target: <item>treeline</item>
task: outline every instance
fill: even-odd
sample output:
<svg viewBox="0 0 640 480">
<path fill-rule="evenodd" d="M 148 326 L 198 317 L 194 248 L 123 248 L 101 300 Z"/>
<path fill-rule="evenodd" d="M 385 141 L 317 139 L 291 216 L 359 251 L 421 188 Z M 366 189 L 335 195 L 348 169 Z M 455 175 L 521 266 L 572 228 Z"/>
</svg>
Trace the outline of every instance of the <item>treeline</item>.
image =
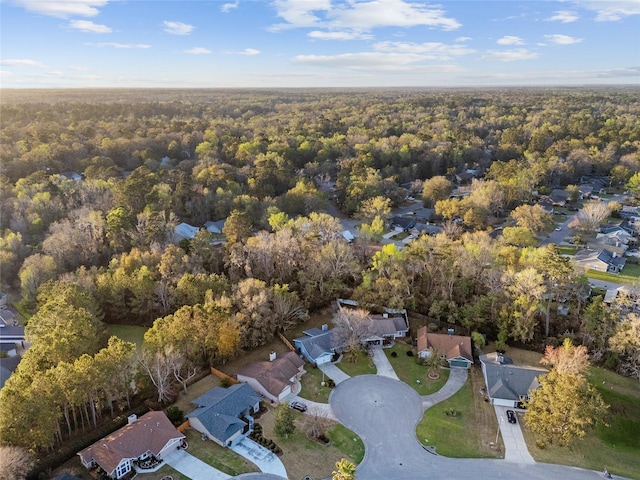
<svg viewBox="0 0 640 480">
<path fill-rule="evenodd" d="M 0 402 L 10 414 L 0 417 L 2 440 L 31 449 L 51 449 L 77 430 L 96 425 L 100 416 L 126 410 L 131 395 L 153 387 L 159 402 L 168 401 L 199 369 L 270 341 L 276 331 L 287 330 L 338 297 L 353 298 L 369 309 L 381 306 L 409 308 L 433 318 L 486 334 L 503 346 L 509 341 L 534 343 L 569 335 L 589 346 L 598 361 L 634 377 L 640 370 L 640 349 L 633 340 L 640 322 L 624 304 L 606 311 L 600 299 L 590 299 L 587 282 L 553 246 L 536 249 L 534 233 L 545 228 L 546 214 L 529 205 L 533 191 L 579 182 L 581 175 L 609 175 L 613 184 L 626 184 L 640 169 L 640 102 L 635 89 L 603 90 L 421 91 L 165 92 L 138 100 L 141 91 L 101 92 L 102 99 L 89 102 L 65 91 L 52 101 L 11 102 L 11 95 L 3 98 L 0 137 L 2 195 L 0 253 L 0 280 L 21 293 L 23 306 L 33 312 L 25 333 L 33 345 L 0 393 Z M 421 236 L 400 251 L 394 246 L 372 247 L 367 240 L 379 236 L 385 218 L 408 194 L 423 195 L 441 217 L 453 219 L 437 237 Z M 106 338 L 105 324 L 151 325 L 140 353 L 125 342 Z M 329 192 L 343 213 L 368 221 L 352 246 L 343 239 L 341 222 L 326 213 Z M 174 242 L 174 227 L 182 221 L 195 225 L 226 218 L 222 237 L 202 230 L 192 239 Z M 486 174 L 468 186 L 468 198 L 448 199 L 454 175 L 470 167 Z M 482 229 L 509 214 L 517 224 L 496 240 Z M 75 171 L 83 173 L 81 182 L 60 174 Z M 558 314 L 559 302 L 569 305 L 569 315 Z"/>
</svg>

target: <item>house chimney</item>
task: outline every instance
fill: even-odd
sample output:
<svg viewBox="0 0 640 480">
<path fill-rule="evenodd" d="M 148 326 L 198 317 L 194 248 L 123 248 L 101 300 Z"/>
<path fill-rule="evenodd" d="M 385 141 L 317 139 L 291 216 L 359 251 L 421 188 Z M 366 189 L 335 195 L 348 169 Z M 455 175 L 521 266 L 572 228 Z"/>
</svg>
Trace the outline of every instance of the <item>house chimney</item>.
<svg viewBox="0 0 640 480">
<path fill-rule="evenodd" d="M 452 328 L 448 328 L 448 333 L 451 337 L 454 333 L 454 329 Z"/>
<path fill-rule="evenodd" d="M 321 329 L 323 332 L 327 332 L 328 330 L 328 324 L 323 324 L 321 328 Z"/>
<path fill-rule="evenodd" d="M 271 351 L 269 355 L 269 361 L 273 362 L 276 358 L 276 353 L 275 351 Z"/>
<path fill-rule="evenodd" d="M 388 313 L 384 313 L 383 316 L 383 318 L 388 319 L 386 318 L 390 318 L 389 317 Z"/>
<path fill-rule="evenodd" d="M 137 415 L 135 414 L 131 414 L 133 415 L 128 416 L 127 420 L 129 425 L 136 423 L 137 419 Z"/>
<path fill-rule="evenodd" d="M 612 252 L 612 258 L 616 258 L 617 257 L 617 253 L 616 252 Z"/>
</svg>

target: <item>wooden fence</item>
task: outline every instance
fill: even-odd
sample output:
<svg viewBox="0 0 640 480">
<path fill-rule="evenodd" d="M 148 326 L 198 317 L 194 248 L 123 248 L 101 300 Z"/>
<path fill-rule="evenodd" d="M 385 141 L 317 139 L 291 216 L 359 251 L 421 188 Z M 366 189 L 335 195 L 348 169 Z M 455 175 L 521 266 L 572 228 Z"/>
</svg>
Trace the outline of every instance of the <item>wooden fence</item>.
<svg viewBox="0 0 640 480">
<path fill-rule="evenodd" d="M 279 337 L 283 342 L 291 351 L 295 351 L 295 348 L 291 343 L 281 332 L 277 332 L 277 333 Z"/>
<path fill-rule="evenodd" d="M 216 376 L 222 379 L 227 379 L 231 384 L 235 384 L 239 382 L 237 380 L 218 370 L 213 367 L 211 367 L 211 373 Z"/>
<path fill-rule="evenodd" d="M 190 423 L 188 418 L 186 421 L 179 426 L 178 425 L 177 429 L 180 433 L 184 433 L 185 429 L 186 431 L 188 427 L 189 429 Z"/>
</svg>

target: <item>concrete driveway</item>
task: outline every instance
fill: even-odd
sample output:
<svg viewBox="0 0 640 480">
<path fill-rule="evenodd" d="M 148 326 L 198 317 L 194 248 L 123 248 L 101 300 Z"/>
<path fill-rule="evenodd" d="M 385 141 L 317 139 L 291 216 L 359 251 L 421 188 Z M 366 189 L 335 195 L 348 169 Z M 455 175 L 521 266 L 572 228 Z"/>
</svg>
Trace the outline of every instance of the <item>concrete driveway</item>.
<svg viewBox="0 0 640 480">
<path fill-rule="evenodd" d="M 287 476 L 286 470 L 281 460 L 274 453 L 248 438 L 244 438 L 241 442 L 231 447 L 232 450 L 256 465 L 260 470 L 262 472 L 277 475 L 286 478 Z"/>
<path fill-rule="evenodd" d="M 218 470 L 186 452 L 185 450 L 179 450 L 164 458 L 165 462 L 182 474 L 193 480 L 226 480 L 232 478 L 231 476 Z"/>
<path fill-rule="evenodd" d="M 422 399 L 412 388 L 402 382 L 378 375 L 364 375 L 351 378 L 337 385 L 330 397 L 331 406 L 340 422 L 358 434 L 365 444 L 365 456 L 357 471 L 357 477 L 366 480 L 466 480 L 470 479 L 505 480 L 596 480 L 602 478 L 599 472 L 564 466 L 539 463 L 518 463 L 501 460 L 475 459 L 453 459 L 432 454 L 423 449 L 415 435 L 415 428 L 423 413 Z"/>
<path fill-rule="evenodd" d="M 520 463 L 531 464 L 536 462 L 528 451 L 522 432 L 520 424 L 521 417 L 517 417 L 517 424 L 510 424 L 507 418 L 506 411 L 510 408 L 501 406 L 494 406 L 505 448 L 505 460 Z M 517 410 L 511 408 L 514 412 Z"/>
<path fill-rule="evenodd" d="M 397 380 L 399 380 L 397 375 L 383 350 L 381 347 L 371 347 L 372 359 L 376 367 L 377 371 L 377 375 L 383 376 Z"/>
<path fill-rule="evenodd" d="M 333 363 L 325 363 L 319 365 L 318 368 L 325 373 L 326 376 L 334 381 L 336 385 L 340 383 L 345 380 L 349 379 L 350 377 Z"/>
</svg>

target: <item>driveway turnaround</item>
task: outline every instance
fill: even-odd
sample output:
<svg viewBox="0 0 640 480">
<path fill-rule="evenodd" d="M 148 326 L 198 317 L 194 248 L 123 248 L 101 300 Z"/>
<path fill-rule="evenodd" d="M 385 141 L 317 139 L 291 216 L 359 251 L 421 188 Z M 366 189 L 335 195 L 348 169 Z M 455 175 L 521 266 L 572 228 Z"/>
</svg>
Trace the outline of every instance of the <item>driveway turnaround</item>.
<svg viewBox="0 0 640 480">
<path fill-rule="evenodd" d="M 336 385 L 350 378 L 351 377 L 337 367 L 334 363 L 330 363 L 319 364 L 318 368 L 325 373 L 326 376 L 334 381 Z"/>
<path fill-rule="evenodd" d="M 415 433 L 416 425 L 423 415 L 423 400 L 411 387 L 401 382 L 379 375 L 362 375 L 341 382 L 330 395 L 330 403 L 340 422 L 360 436 L 365 445 L 365 457 L 357 469 L 357 477 L 366 480 L 467 480 L 471 478 L 481 480 L 595 480 L 603 478 L 599 472 L 564 466 L 539 463 L 519 463 L 488 459 L 455 459 L 436 455 L 426 451 L 417 440 Z"/>
<path fill-rule="evenodd" d="M 182 474 L 194 480 L 226 480 L 232 478 L 231 476 L 218 470 L 186 452 L 185 450 L 178 450 L 165 458 L 165 462 Z"/>
<path fill-rule="evenodd" d="M 248 438 L 245 438 L 237 444 L 231 447 L 233 451 L 242 456 L 257 466 L 261 472 L 265 473 L 274 474 L 286 478 L 287 476 L 285 468 L 282 462 L 274 453 Z"/>
<path fill-rule="evenodd" d="M 371 350 L 373 357 L 372 358 L 377 370 L 377 375 L 383 376 L 397 380 L 399 379 L 388 359 L 386 355 L 381 347 L 373 347 Z"/>
<path fill-rule="evenodd" d="M 507 407 L 493 405 L 495 410 L 503 440 L 505 448 L 505 460 L 520 463 L 528 463 L 530 464 L 535 462 L 533 458 L 528 451 L 521 429 L 519 419 L 516 424 L 510 424 L 507 419 L 506 413 Z"/>
</svg>

